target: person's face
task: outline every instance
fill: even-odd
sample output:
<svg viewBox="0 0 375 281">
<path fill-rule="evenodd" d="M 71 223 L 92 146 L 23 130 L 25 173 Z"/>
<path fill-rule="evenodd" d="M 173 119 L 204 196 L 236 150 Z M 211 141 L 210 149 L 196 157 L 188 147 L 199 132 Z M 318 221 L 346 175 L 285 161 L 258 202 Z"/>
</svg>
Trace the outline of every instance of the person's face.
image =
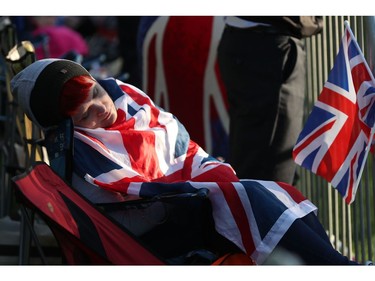
<svg viewBox="0 0 375 281">
<path fill-rule="evenodd" d="M 113 102 L 106 91 L 96 82 L 94 86 L 91 89 L 87 98 L 78 108 L 73 116 L 71 116 L 75 126 L 87 128 L 91 129 L 100 128 L 105 128 L 110 126 L 116 121 L 117 117 L 117 111 Z"/>
</svg>

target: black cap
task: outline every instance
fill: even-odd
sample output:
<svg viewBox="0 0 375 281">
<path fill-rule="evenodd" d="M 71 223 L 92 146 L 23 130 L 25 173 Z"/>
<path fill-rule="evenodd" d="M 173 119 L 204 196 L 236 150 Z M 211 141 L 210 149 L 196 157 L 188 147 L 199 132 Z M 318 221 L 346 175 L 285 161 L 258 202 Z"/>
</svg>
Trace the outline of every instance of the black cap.
<svg viewBox="0 0 375 281">
<path fill-rule="evenodd" d="M 32 112 L 40 125 L 46 127 L 57 125 L 66 118 L 66 117 L 61 114 L 59 105 L 60 103 L 60 97 L 63 86 L 67 81 L 74 77 L 84 75 L 90 76 L 90 73 L 83 67 L 79 64 L 68 60 L 56 60 L 45 67 L 36 79 L 35 84 L 30 97 L 30 107 Z"/>
</svg>

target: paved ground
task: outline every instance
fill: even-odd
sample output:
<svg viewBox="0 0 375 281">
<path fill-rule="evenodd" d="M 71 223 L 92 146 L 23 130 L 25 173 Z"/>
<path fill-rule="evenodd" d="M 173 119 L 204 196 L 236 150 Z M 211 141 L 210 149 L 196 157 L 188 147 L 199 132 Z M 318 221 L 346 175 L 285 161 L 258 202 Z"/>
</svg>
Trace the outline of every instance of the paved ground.
<svg viewBox="0 0 375 281">
<path fill-rule="evenodd" d="M 0 218 L 0 265 L 36 264 L 42 264 L 40 257 L 34 243 L 31 244 L 30 255 L 24 259 L 24 263 L 19 257 L 20 250 L 19 252 L 21 226 L 20 222 L 12 220 L 8 217 Z M 48 227 L 45 225 L 43 221 L 36 219 L 34 225 L 37 236 L 44 249 L 48 264 L 61 264 L 61 259 L 55 238 Z"/>
</svg>

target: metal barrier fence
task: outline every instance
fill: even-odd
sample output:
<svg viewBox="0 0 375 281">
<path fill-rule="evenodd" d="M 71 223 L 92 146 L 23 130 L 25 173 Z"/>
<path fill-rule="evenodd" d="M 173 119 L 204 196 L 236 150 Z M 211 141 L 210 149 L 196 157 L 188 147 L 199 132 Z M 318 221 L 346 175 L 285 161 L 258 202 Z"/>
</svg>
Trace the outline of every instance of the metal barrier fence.
<svg viewBox="0 0 375 281">
<path fill-rule="evenodd" d="M 363 172 L 361 182 L 358 188 L 355 201 L 349 206 L 345 203 L 337 191 L 329 185 L 326 181 L 303 168 L 299 167 L 297 171 L 300 177 L 297 187 L 319 208 L 318 215 L 328 233 L 335 248 L 347 256 L 360 262 L 364 262 L 368 260 L 375 260 L 375 207 L 374 176 L 374 155 L 369 154 L 365 168 Z M 324 16 L 324 31 L 317 36 L 306 39 L 307 70 L 307 81 L 305 109 L 305 117 L 306 119 L 314 103 L 321 91 L 334 62 L 344 30 L 344 21 L 348 20 L 353 33 L 357 40 L 372 71 L 375 63 L 372 51 L 373 47 L 375 26 L 374 17 L 350 16 Z"/>
</svg>

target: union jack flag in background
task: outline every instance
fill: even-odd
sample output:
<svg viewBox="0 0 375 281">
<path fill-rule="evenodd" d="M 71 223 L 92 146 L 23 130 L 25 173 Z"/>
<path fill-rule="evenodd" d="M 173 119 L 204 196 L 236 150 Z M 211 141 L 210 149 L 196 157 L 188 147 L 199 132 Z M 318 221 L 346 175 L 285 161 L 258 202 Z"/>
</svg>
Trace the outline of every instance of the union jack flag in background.
<svg viewBox="0 0 375 281">
<path fill-rule="evenodd" d="M 373 76 L 366 62 L 359 46 L 347 22 L 345 22 L 345 32 L 340 45 L 339 51 L 335 59 L 334 65 L 330 72 L 322 91 L 311 112 L 293 150 L 293 157 L 296 163 L 318 175 L 324 178 L 336 188 L 348 204 L 354 201 L 355 195 L 373 136 L 372 128 L 374 127 L 374 96 L 375 92 Z"/>
</svg>

